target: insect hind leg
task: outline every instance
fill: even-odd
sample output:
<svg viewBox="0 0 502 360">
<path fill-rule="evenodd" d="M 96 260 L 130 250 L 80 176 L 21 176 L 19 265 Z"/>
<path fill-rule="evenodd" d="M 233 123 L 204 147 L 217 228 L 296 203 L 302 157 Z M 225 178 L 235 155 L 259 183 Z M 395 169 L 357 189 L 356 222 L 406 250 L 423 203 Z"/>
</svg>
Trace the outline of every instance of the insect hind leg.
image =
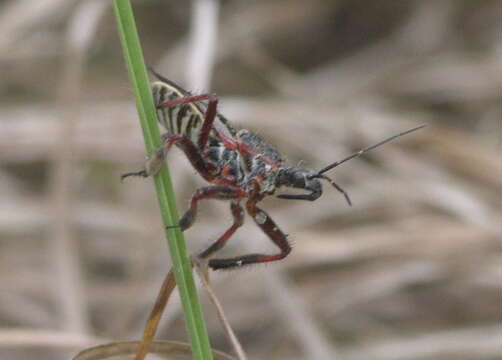
<svg viewBox="0 0 502 360">
<path fill-rule="evenodd" d="M 205 149 L 209 135 L 215 119 L 217 111 L 218 98 L 212 94 L 205 94 L 193 96 L 187 95 L 187 96 L 172 100 L 165 101 L 159 104 L 155 104 L 156 108 L 168 107 L 198 102 L 208 100 L 208 105 L 204 116 L 204 120 L 196 147 L 188 137 L 180 135 L 163 135 L 163 139 L 165 143 L 164 147 L 156 151 L 155 155 L 146 162 L 145 168 L 138 171 L 128 172 L 121 175 L 121 181 L 128 177 L 133 176 L 148 177 L 157 173 L 160 169 L 168 149 L 172 144 L 173 137 L 177 137 L 174 141 L 181 141 L 183 144 L 184 151 L 187 156 L 199 173 L 207 180 L 208 172 L 205 162 L 200 153 Z M 197 166 L 194 165 L 194 160 L 197 164 Z M 157 77 L 158 75 L 154 72 Z"/>
<path fill-rule="evenodd" d="M 137 171 L 134 171 L 121 174 L 121 181 L 128 177 L 132 176 L 147 177 L 154 175 L 159 171 L 162 165 L 165 158 L 166 151 L 164 147 L 158 149 L 152 157 L 147 160 L 145 164 L 145 168 Z"/>
<path fill-rule="evenodd" d="M 155 175 L 159 171 L 163 164 L 163 162 L 167 153 L 174 144 L 177 144 L 187 157 L 192 165 L 204 179 L 210 182 L 214 179 L 214 175 L 210 166 L 204 158 L 199 150 L 193 142 L 188 137 L 177 135 L 167 135 L 165 138 L 164 146 L 155 152 L 155 153 L 145 164 L 145 168 L 138 171 L 125 173 L 121 175 L 121 180 L 130 176 L 138 176 L 147 177 Z"/>
<path fill-rule="evenodd" d="M 195 220 L 197 213 L 199 200 L 208 199 L 230 200 L 239 199 L 245 196 L 245 192 L 241 188 L 232 186 L 220 185 L 208 186 L 197 189 L 194 193 L 191 200 L 190 207 L 184 214 L 180 220 L 178 225 L 174 227 L 180 227 L 182 231 L 183 231 L 191 227 Z M 238 211 L 238 209 L 231 208 L 233 213 Z M 234 220 L 236 216 L 234 213 Z"/>
<path fill-rule="evenodd" d="M 235 232 L 238 228 L 242 226 L 244 222 L 244 211 L 242 207 L 238 202 L 231 202 L 231 210 L 233 217 L 234 221 L 232 225 L 222 236 L 206 249 L 197 256 L 202 259 L 206 259 L 216 252 L 221 249 Z"/>
</svg>

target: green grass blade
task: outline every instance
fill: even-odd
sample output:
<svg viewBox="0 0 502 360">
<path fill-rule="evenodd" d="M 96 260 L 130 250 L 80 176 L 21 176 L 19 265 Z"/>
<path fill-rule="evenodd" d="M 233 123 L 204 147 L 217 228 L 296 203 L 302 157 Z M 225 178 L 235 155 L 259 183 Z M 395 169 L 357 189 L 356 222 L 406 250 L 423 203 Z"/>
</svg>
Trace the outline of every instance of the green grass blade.
<svg viewBox="0 0 502 360">
<path fill-rule="evenodd" d="M 151 94 L 149 81 L 135 24 L 131 5 L 129 0 L 113 0 L 119 35 L 123 48 L 124 55 L 135 95 L 137 108 L 139 115 L 144 136 L 147 153 L 150 155 L 162 145 Z M 182 304 L 189 338 L 192 345 L 193 359 L 212 359 L 212 354 L 192 273 L 192 267 L 186 249 L 182 232 L 175 228 L 166 230 L 167 240 Z M 167 167 L 166 165 L 154 178 L 156 189 L 163 221 L 165 226 L 177 224 L 179 219 L 172 185 Z"/>
</svg>

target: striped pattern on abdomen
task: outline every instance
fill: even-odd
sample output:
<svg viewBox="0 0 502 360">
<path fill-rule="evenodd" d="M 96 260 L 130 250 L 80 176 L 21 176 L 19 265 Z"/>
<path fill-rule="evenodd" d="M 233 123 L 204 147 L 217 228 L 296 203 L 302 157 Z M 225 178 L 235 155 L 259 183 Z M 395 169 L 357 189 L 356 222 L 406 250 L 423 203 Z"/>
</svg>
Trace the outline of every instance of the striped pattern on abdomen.
<svg viewBox="0 0 502 360">
<path fill-rule="evenodd" d="M 184 136 L 190 138 L 194 144 L 197 144 L 204 119 L 201 109 L 195 104 L 189 103 L 167 107 L 157 108 L 157 118 L 159 122 L 166 130 L 168 134 Z M 155 106 L 157 106 L 167 101 L 189 96 L 191 95 L 183 93 L 179 89 L 162 82 L 156 82 L 152 84 L 152 92 Z"/>
</svg>

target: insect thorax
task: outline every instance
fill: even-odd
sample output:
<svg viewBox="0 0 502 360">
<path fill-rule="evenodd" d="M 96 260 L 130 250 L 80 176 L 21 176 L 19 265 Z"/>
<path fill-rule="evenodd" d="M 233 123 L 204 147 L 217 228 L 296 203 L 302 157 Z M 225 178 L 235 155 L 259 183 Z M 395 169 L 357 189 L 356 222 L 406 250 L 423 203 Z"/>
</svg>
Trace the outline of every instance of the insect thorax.
<svg viewBox="0 0 502 360">
<path fill-rule="evenodd" d="M 285 163 L 285 159 L 278 151 L 259 136 L 243 129 L 236 134 L 236 138 L 246 148 L 241 152 L 242 160 L 242 166 L 247 174 L 246 181 L 248 183 L 253 180 L 259 180 L 261 191 L 264 195 L 269 195 L 274 193 L 276 188 L 276 178 L 279 170 Z"/>
</svg>

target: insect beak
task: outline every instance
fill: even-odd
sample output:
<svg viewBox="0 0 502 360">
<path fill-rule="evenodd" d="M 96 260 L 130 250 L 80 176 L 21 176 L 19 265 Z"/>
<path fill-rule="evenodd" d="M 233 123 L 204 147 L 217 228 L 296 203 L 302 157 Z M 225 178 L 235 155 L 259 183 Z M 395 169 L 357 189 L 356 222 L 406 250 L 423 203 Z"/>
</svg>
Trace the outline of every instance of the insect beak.
<svg viewBox="0 0 502 360">
<path fill-rule="evenodd" d="M 302 184 L 304 189 L 311 192 L 307 194 L 281 194 L 276 197 L 284 199 L 292 199 L 303 200 L 314 201 L 319 198 L 322 194 L 322 185 L 318 180 L 306 179 L 306 184 L 304 183 Z"/>
<path fill-rule="evenodd" d="M 284 199 L 303 200 L 314 201 L 319 198 L 322 194 L 322 190 L 318 189 L 320 190 L 312 190 L 311 193 L 307 194 L 282 194 L 276 196 L 279 198 Z"/>
</svg>

